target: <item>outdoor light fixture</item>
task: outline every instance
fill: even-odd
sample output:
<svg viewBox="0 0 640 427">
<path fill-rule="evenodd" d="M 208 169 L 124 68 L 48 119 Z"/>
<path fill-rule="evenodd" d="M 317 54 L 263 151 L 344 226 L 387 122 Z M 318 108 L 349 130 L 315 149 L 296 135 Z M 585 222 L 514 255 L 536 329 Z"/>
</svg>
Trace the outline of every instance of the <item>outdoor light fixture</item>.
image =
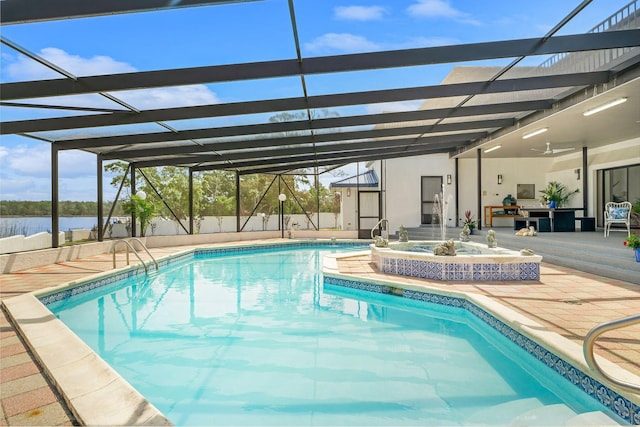
<svg viewBox="0 0 640 427">
<path fill-rule="evenodd" d="M 136 193 L 136 196 L 143 200 L 145 200 L 147 196 L 145 192 L 141 190 Z"/>
<path fill-rule="evenodd" d="M 350 197 L 351 195 L 351 189 L 349 188 L 347 188 L 347 192 L 346 193 L 347 197 Z"/>
<path fill-rule="evenodd" d="M 579 169 L 575 169 L 574 171 L 576 175 L 576 179 L 579 180 L 580 180 L 580 169 L 578 168 Z"/>
<path fill-rule="evenodd" d="M 450 185 L 452 184 L 452 176 L 451 174 L 447 174 L 446 179 L 447 184 Z"/>
<path fill-rule="evenodd" d="M 607 109 L 612 107 L 623 103 L 627 101 L 627 97 L 622 97 L 624 98 L 619 98 L 606 103 L 592 109 L 587 110 L 582 114 L 585 116 L 589 116 Z"/>
<path fill-rule="evenodd" d="M 540 129 L 539 129 L 523 135 L 522 138 L 523 139 L 527 139 L 532 137 L 543 133 L 547 131 L 549 129 L 547 128 L 542 128 Z"/>
<path fill-rule="evenodd" d="M 497 177 L 497 184 L 500 185 L 503 183 L 503 176 L 502 174 L 498 174 Z"/>
<path fill-rule="evenodd" d="M 496 150 L 501 148 L 501 145 L 497 145 L 488 149 L 484 150 L 484 153 L 488 153 Z"/>
</svg>

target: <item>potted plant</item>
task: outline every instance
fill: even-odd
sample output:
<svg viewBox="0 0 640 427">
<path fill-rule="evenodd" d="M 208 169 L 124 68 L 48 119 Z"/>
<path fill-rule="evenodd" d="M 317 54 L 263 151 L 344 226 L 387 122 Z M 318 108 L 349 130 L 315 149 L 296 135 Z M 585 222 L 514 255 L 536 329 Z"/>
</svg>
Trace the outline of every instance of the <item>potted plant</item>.
<svg viewBox="0 0 640 427">
<path fill-rule="evenodd" d="M 624 242 L 624 245 L 634 250 L 636 262 L 640 262 L 640 237 L 636 234 L 630 234 Z"/>
<path fill-rule="evenodd" d="M 564 206 L 573 195 L 579 192 L 579 188 L 572 191 L 568 190 L 566 186 L 556 181 L 552 181 L 548 183 L 547 188 L 540 190 L 541 196 L 541 202 L 551 208 L 560 208 Z"/>
<path fill-rule="evenodd" d="M 471 210 L 466 210 L 465 213 L 465 218 L 463 223 L 463 227 L 466 226 L 469 230 L 470 234 L 473 234 L 473 230 L 475 229 L 477 221 L 472 218 Z"/>
</svg>

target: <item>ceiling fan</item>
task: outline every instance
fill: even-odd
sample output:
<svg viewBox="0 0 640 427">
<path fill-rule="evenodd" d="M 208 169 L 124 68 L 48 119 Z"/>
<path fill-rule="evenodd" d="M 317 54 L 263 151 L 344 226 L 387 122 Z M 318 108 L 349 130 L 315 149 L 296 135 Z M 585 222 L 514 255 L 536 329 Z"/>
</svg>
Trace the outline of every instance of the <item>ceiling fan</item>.
<svg viewBox="0 0 640 427">
<path fill-rule="evenodd" d="M 533 148 L 531 148 L 531 150 L 541 152 L 543 155 L 556 154 L 563 152 L 574 150 L 576 148 L 567 148 L 551 149 L 550 144 L 551 146 L 551 142 L 546 142 L 546 149 L 544 150 L 537 149 Z"/>
</svg>

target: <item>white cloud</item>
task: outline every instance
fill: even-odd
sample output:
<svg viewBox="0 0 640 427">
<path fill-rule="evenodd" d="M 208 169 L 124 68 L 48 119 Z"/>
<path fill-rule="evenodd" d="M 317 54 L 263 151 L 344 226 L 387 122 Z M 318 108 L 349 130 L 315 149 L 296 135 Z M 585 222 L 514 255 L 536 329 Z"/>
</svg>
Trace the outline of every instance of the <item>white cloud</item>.
<svg viewBox="0 0 640 427">
<path fill-rule="evenodd" d="M 0 147 L 0 199 L 25 200 L 50 200 L 51 182 L 50 148 L 47 143 L 14 141 L 9 138 L 4 138 Z M 220 98 L 205 85 L 186 86 L 114 92 L 112 94 L 140 110 L 218 103 Z M 96 200 L 96 155 L 80 151 L 71 150 L 61 152 L 59 159 L 59 176 L 60 198 L 66 200 Z M 137 71 L 132 65 L 99 55 L 88 58 L 70 54 L 58 48 L 45 48 L 38 53 L 49 61 L 78 76 L 133 72 Z M 3 55 L 3 72 L 9 77 L 23 81 L 53 78 L 60 78 L 60 75 L 22 56 Z M 86 95 L 46 98 L 35 101 L 46 103 L 65 105 L 96 106 L 115 106 L 98 95 Z M 109 197 L 110 186 L 104 185 L 105 197 Z"/>
<path fill-rule="evenodd" d="M 17 175 L 21 175 L 27 177 L 50 177 L 51 171 L 51 159 L 49 147 L 44 144 L 39 144 L 35 145 L 22 145 L 15 147 L 2 147 L 0 159 L 0 165 Z M 95 174 L 96 164 L 96 158 L 95 154 L 74 150 L 64 151 L 59 153 L 59 173 L 60 177 L 72 178 Z"/>
<path fill-rule="evenodd" d="M 112 94 L 124 101 L 140 109 L 153 109 L 175 107 L 188 106 L 219 103 L 221 99 L 205 85 L 190 85 L 186 86 L 146 89 L 133 91 L 112 92 Z"/>
<path fill-rule="evenodd" d="M 140 109 L 163 108 L 219 103 L 220 99 L 206 85 L 192 85 L 188 86 L 159 88 L 130 91 L 112 92 L 111 94 Z M 133 72 L 137 71 L 135 67 L 107 56 L 97 55 L 90 58 L 85 58 L 68 53 L 61 49 L 51 47 L 40 50 L 39 55 L 48 61 L 77 76 L 101 75 Z M 19 56 L 6 66 L 7 74 L 12 78 L 18 78 L 22 81 L 55 78 L 61 78 L 61 75 L 23 56 Z M 37 102 L 50 103 L 62 105 L 120 108 L 100 95 L 87 94 L 62 97 L 57 97 L 34 100 Z"/>
<path fill-rule="evenodd" d="M 340 6 L 333 9 L 336 19 L 364 21 L 377 20 L 381 19 L 386 11 L 385 8 L 378 6 Z"/>
<path fill-rule="evenodd" d="M 459 40 L 454 38 L 440 37 L 413 37 L 400 44 L 395 45 L 393 48 L 396 49 L 404 49 L 425 47 L 442 46 L 453 45 L 459 43 Z"/>
<path fill-rule="evenodd" d="M 52 47 L 48 47 L 41 50 L 38 54 L 48 61 L 76 76 L 101 75 L 118 73 L 133 72 L 137 70 L 134 67 L 126 63 L 117 61 L 110 57 L 98 55 L 90 58 L 83 58 L 77 55 L 70 54 L 61 49 Z M 7 72 L 10 78 L 18 78 L 21 80 L 35 80 L 57 78 L 62 78 L 62 75 L 24 56 L 19 56 L 14 62 L 7 66 Z"/>
<path fill-rule="evenodd" d="M 36 142 L 12 147 L 0 146 L 0 200 L 50 200 L 51 194 L 51 173 L 50 150 L 48 144 Z M 59 152 L 59 193 L 61 200 L 96 200 L 96 155 L 76 150 Z M 109 177 L 105 174 L 105 182 L 104 193 L 106 199 L 114 197 L 115 189 L 108 185 Z"/>
<path fill-rule="evenodd" d="M 362 52 L 380 50 L 381 46 L 374 42 L 368 40 L 364 37 L 347 33 L 327 33 L 315 39 L 311 42 L 305 44 L 306 49 L 311 52 L 339 51 L 344 52 Z"/>
<path fill-rule="evenodd" d="M 424 101 L 425 100 L 416 100 L 412 101 L 406 101 L 374 104 L 370 104 L 366 106 L 366 110 L 368 114 L 387 113 L 392 112 L 396 112 L 413 111 L 418 110 Z"/>
<path fill-rule="evenodd" d="M 462 23 L 476 25 L 481 25 L 480 21 L 474 19 L 468 14 L 460 11 L 451 6 L 447 0 L 416 0 L 418 1 L 407 8 L 407 13 L 413 17 L 422 18 L 445 18 L 454 20 Z"/>
</svg>

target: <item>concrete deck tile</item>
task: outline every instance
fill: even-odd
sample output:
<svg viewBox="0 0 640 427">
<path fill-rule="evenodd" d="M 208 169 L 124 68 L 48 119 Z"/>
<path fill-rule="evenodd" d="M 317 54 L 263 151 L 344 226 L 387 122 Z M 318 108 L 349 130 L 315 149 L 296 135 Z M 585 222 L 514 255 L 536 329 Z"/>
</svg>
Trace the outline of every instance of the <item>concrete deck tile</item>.
<svg viewBox="0 0 640 427">
<path fill-rule="evenodd" d="M 26 377 L 40 372 L 39 368 L 34 362 L 30 361 L 29 362 L 5 368 L 3 367 L 1 376 L 0 381 L 3 384 L 17 379 Z"/>
<path fill-rule="evenodd" d="M 68 415 L 62 406 L 56 403 L 51 403 L 14 416 L 9 419 L 10 425 L 21 426 L 52 426 L 71 425 Z"/>
<path fill-rule="evenodd" d="M 7 368 L 33 361 L 30 354 L 25 351 L 27 350 L 23 348 L 24 351 L 18 354 L 6 357 L 2 353 L 2 368 Z"/>
<path fill-rule="evenodd" d="M 28 412 L 57 401 L 57 397 L 48 386 L 42 387 L 3 399 L 2 403 L 6 417 L 10 418 L 16 415 Z"/>
<path fill-rule="evenodd" d="M 42 375 L 38 371 L 38 373 L 3 383 L 0 392 L 0 397 L 3 399 L 20 394 L 24 392 L 29 391 L 48 386 L 48 384 Z"/>
</svg>

